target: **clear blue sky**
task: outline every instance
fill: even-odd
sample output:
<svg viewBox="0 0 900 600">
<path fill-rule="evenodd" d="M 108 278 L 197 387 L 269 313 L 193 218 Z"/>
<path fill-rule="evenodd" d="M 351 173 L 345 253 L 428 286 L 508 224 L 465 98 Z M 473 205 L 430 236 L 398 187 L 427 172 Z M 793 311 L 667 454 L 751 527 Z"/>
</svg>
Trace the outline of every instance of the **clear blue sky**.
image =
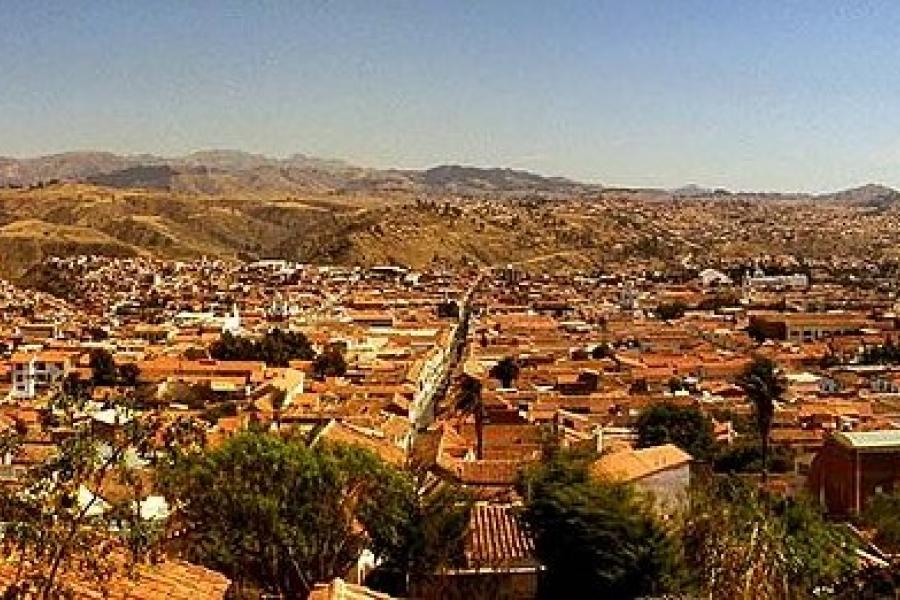
<svg viewBox="0 0 900 600">
<path fill-rule="evenodd" d="M 827 190 L 873 181 L 900 186 L 900 2 L 753 0 L 565 1 L 485 0 L 433 2 L 384 0 L 287 2 L 164 1 L 0 0 L 0 155 L 25 156 L 78 149 L 179 154 L 202 148 L 236 148 L 275 155 L 301 152 L 374 166 L 422 167 L 445 162 L 516 167 L 611 184 L 678 186 L 689 182 L 735 189 Z"/>
</svg>

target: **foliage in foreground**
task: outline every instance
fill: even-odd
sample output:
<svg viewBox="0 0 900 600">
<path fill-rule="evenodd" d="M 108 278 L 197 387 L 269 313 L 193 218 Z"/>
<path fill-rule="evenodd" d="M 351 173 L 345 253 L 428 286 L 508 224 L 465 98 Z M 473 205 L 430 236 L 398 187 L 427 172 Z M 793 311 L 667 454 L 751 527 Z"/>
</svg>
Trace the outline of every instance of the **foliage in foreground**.
<svg viewBox="0 0 900 600">
<path fill-rule="evenodd" d="M 691 506 L 681 526 L 686 564 L 692 576 L 694 585 L 705 597 L 753 600 L 781 600 L 811 598 L 833 589 L 857 568 L 852 541 L 838 526 L 826 522 L 816 507 L 805 499 L 769 498 L 757 492 L 755 488 L 734 479 L 727 479 L 696 490 L 691 499 Z"/>
<path fill-rule="evenodd" d="M 119 416 L 120 426 L 116 435 L 107 435 L 93 425 L 87 415 L 92 409 L 88 385 L 71 380 L 52 398 L 42 417 L 63 436 L 48 455 L 17 476 L 17 486 L 0 486 L 0 522 L 4 523 L 0 548 L 2 559 L 13 566 L 15 574 L 10 588 L 3 591 L 6 597 L 52 598 L 71 597 L 75 581 L 85 582 L 103 590 L 111 578 L 131 575 L 137 565 L 154 559 L 162 541 L 165 522 L 142 518 L 139 502 L 147 495 L 143 472 L 177 445 L 189 446 L 197 444 L 197 430 L 188 422 L 163 423 L 157 419 L 133 419 L 133 400 L 128 397 L 111 398 L 105 408 L 114 409 Z M 20 452 L 27 432 L 14 430 L 0 434 L 0 455 Z M 116 497 L 101 498 L 98 494 L 110 485 L 119 489 Z"/>
<path fill-rule="evenodd" d="M 342 576 L 354 565 L 364 549 L 371 548 L 384 562 L 384 568 L 397 572 L 402 583 L 418 573 L 432 570 L 449 557 L 462 536 L 468 512 L 452 498 L 423 498 L 412 476 L 388 465 L 363 448 L 339 445 L 306 446 L 301 440 L 252 431 L 237 435 L 218 448 L 182 456 L 162 472 L 161 480 L 168 496 L 178 499 L 188 558 L 218 569 L 233 579 L 238 587 L 255 586 L 291 598 L 306 597 L 314 583 Z"/>
<path fill-rule="evenodd" d="M 602 597 L 631 598 L 668 591 L 674 584 L 678 569 L 676 547 L 645 501 L 630 486 L 592 479 L 588 471 L 588 458 L 560 451 L 539 467 L 525 474 L 520 485 L 526 503 L 523 518 L 534 534 L 537 554 L 547 570 L 542 586 L 542 596 L 549 598 L 582 597 Z"/>
<path fill-rule="evenodd" d="M 685 407 L 666 402 L 652 405 L 642 412 L 635 426 L 638 436 L 637 445 L 642 448 L 670 443 L 677 445 L 697 460 L 708 460 L 712 455 L 715 448 L 714 428 L 711 419 L 696 407 Z"/>
<path fill-rule="evenodd" d="M 864 525 L 874 528 L 878 531 L 876 541 L 883 546 L 885 550 L 896 552 L 900 549 L 900 490 L 892 493 L 877 494 L 872 497 L 862 515 L 861 520 Z"/>
<path fill-rule="evenodd" d="M 771 498 L 758 492 L 756 486 L 731 477 L 696 481 L 681 515 L 664 523 L 656 517 L 647 498 L 631 486 L 592 478 L 587 467 L 592 457 L 556 450 L 546 463 L 525 473 L 519 485 L 526 502 L 522 517 L 535 536 L 537 555 L 547 568 L 542 585 L 543 597 L 599 597 L 632 598 L 673 594 L 677 597 L 749 600 L 782 600 L 838 596 L 859 570 L 853 541 L 840 526 L 827 522 L 814 504 L 803 498 Z"/>
</svg>

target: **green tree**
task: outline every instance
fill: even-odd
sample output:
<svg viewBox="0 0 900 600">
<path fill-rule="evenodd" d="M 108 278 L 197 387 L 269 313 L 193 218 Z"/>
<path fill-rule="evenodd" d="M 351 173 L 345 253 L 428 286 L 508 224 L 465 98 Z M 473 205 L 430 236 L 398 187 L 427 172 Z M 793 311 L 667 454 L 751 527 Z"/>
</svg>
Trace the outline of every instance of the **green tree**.
<svg viewBox="0 0 900 600">
<path fill-rule="evenodd" d="M 249 584 L 288 598 L 305 598 L 313 584 L 342 575 L 353 565 L 364 548 L 372 546 L 377 554 L 392 540 L 398 540 L 407 525 L 407 501 L 412 487 L 411 480 L 362 448 L 338 445 L 320 445 L 310 448 L 298 440 L 252 431 L 237 435 L 216 449 L 179 456 L 161 472 L 160 480 L 167 496 L 179 499 L 180 508 L 177 518 L 187 533 L 183 536 L 187 557 L 227 573 L 241 588 Z"/>
<path fill-rule="evenodd" d="M 436 309 L 437 315 L 440 318 L 458 319 L 460 310 L 457 302 L 450 300 L 446 301 L 443 301 L 438 304 Z"/>
<path fill-rule="evenodd" d="M 92 373 L 92 381 L 95 386 L 108 386 L 115 385 L 118 380 L 118 371 L 112 355 L 109 351 L 101 348 L 91 350 L 89 357 L 89 363 Z"/>
<path fill-rule="evenodd" d="M 877 533 L 877 542 L 890 551 L 895 552 L 900 549 L 900 489 L 890 493 L 876 494 L 871 498 L 861 516 L 861 521 L 865 524 L 876 529 Z"/>
<path fill-rule="evenodd" d="M 464 373 L 459 380 L 458 389 L 456 397 L 456 408 L 466 413 L 470 413 L 474 416 L 476 429 L 476 457 L 479 459 L 483 458 L 483 430 L 486 413 L 482 395 L 482 385 L 481 381 Z"/>
<path fill-rule="evenodd" d="M 711 458 L 715 446 L 714 429 L 711 419 L 696 407 L 677 405 L 667 402 L 652 405 L 643 411 L 638 418 L 635 427 L 638 437 L 637 444 L 640 448 L 670 443 L 675 444 L 699 460 L 706 460 Z"/>
<path fill-rule="evenodd" d="M 347 365 L 343 353 L 339 347 L 334 345 L 331 345 L 314 358 L 312 368 L 314 378 L 322 380 L 328 377 L 336 377 L 343 376 L 347 370 Z"/>
<path fill-rule="evenodd" d="M 670 392 L 674 395 L 675 393 L 686 389 L 684 381 L 680 377 L 676 377 L 672 376 L 668 381 L 667 386 Z"/>
<path fill-rule="evenodd" d="M 199 431 L 180 421 L 165 428 L 160 421 L 134 414 L 132 399 L 126 396 L 109 399 L 109 405 L 121 415 L 117 436 L 107 436 L 97 431 L 83 415 L 90 410 L 89 396 L 74 378 L 50 397 L 44 417 L 67 433 L 57 444 L 53 453 L 16 476 L 15 485 L 0 486 L 0 521 L 4 524 L 0 538 L 0 554 L 13 565 L 14 578 L 2 597 L 51 599 L 76 597 L 73 579 L 85 580 L 102 590 L 112 577 L 132 575 L 134 566 L 149 561 L 161 547 L 165 524 L 141 519 L 139 503 L 147 493 L 140 473 L 145 465 L 151 465 L 176 444 L 196 445 Z M 0 432 L 0 455 L 15 455 L 22 450 L 24 431 Z M 111 484 L 120 489 L 116 498 L 102 499 L 99 494 Z"/>
<path fill-rule="evenodd" d="M 749 337 L 757 343 L 762 343 L 769 337 L 766 330 L 760 322 L 751 318 L 746 330 Z"/>
<path fill-rule="evenodd" d="M 597 345 L 592 349 L 591 353 L 591 357 L 596 360 L 611 357 L 613 354 L 613 350 L 609 344 L 604 342 Z"/>
<path fill-rule="evenodd" d="M 210 357 L 219 360 L 247 360 L 264 361 L 268 366 L 287 367 L 290 360 L 311 360 L 316 355 L 304 333 L 289 331 L 285 331 L 276 328 L 268 332 L 261 338 L 257 340 L 241 336 L 236 336 L 227 331 L 215 342 L 210 347 Z"/>
<path fill-rule="evenodd" d="M 592 597 L 632 598 L 665 592 L 674 585 L 678 570 L 677 549 L 643 498 L 627 485 L 592 479 L 588 471 L 588 458 L 557 452 L 542 465 L 525 473 L 519 486 L 525 500 L 524 519 L 535 537 L 536 554 L 547 569 L 541 595 L 549 598 Z"/>
<path fill-rule="evenodd" d="M 787 600 L 811 598 L 841 582 L 858 567 L 853 543 L 840 527 L 827 522 L 811 502 L 804 498 L 774 500 L 763 496 L 753 487 L 737 479 L 729 478 L 704 486 L 696 486 L 692 493 L 690 507 L 681 526 L 684 554 L 696 591 L 704 597 L 744 600 Z"/>
<path fill-rule="evenodd" d="M 419 476 L 414 487 L 406 487 L 403 497 L 403 517 L 398 528 L 389 528 L 385 531 L 377 528 L 373 530 L 373 542 L 384 560 L 370 583 L 393 595 L 408 596 L 413 582 L 441 581 L 440 577 L 431 577 L 446 569 L 461 566 L 472 504 L 472 499 L 464 490 L 454 485 L 444 484 L 431 491 L 426 476 Z M 390 575 L 394 576 L 394 583 L 390 584 Z"/>
<path fill-rule="evenodd" d="M 669 321 L 681 318 L 687 311 L 687 305 L 680 301 L 676 301 L 668 303 L 662 303 L 656 307 L 656 315 L 662 320 Z"/>
<path fill-rule="evenodd" d="M 738 384 L 742 389 L 753 406 L 758 434 L 761 442 L 762 462 L 761 470 L 763 481 L 767 481 L 768 475 L 768 465 L 771 429 L 777 403 L 781 402 L 788 386 L 774 361 L 764 357 L 756 357 L 746 368 L 738 379 Z"/>
<path fill-rule="evenodd" d="M 490 376 L 498 380 L 503 388 L 508 388 L 512 387 L 513 383 L 518 377 L 520 370 L 518 362 L 512 357 L 504 357 L 493 366 L 489 371 Z"/>
<path fill-rule="evenodd" d="M 122 385 L 133 387 L 137 386 L 140 375 L 140 370 L 136 363 L 127 363 L 122 365 L 118 369 L 118 378 Z"/>
<path fill-rule="evenodd" d="M 481 405 L 482 385 L 478 379 L 464 373 L 460 378 L 458 384 L 456 398 L 456 409 L 467 412 L 475 411 Z"/>
<path fill-rule="evenodd" d="M 718 444 L 713 460 L 713 470 L 718 473 L 749 473 L 760 472 L 763 464 L 761 446 L 758 436 L 755 432 L 751 435 L 739 437 L 733 444 Z M 788 447 L 776 446 L 770 450 L 767 464 L 770 473 L 788 473 L 793 471 L 795 467 L 796 454 L 794 450 Z"/>
</svg>

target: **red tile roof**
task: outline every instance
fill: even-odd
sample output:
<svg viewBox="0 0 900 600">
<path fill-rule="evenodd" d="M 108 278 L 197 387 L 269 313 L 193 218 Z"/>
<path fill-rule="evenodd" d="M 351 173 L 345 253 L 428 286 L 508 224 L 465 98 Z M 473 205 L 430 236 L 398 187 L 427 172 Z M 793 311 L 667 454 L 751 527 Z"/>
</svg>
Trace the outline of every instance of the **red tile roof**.
<svg viewBox="0 0 900 600">
<path fill-rule="evenodd" d="M 191 563 L 179 560 L 165 560 L 156 564 L 139 566 L 133 579 L 119 573 L 101 585 L 89 578 L 66 573 L 61 580 L 62 585 L 72 590 L 75 598 L 83 599 L 126 600 L 192 600 L 224 598 L 226 592 L 230 586 L 230 580 L 222 574 Z M 5 588 L 16 582 L 17 566 L 15 562 L 0 561 L 0 587 Z"/>
<path fill-rule="evenodd" d="M 505 504 L 476 503 L 472 509 L 465 546 L 465 561 L 468 568 L 486 567 L 491 568 L 537 567 L 538 563 L 534 556 L 534 541 L 520 522 L 513 506 Z"/>
</svg>

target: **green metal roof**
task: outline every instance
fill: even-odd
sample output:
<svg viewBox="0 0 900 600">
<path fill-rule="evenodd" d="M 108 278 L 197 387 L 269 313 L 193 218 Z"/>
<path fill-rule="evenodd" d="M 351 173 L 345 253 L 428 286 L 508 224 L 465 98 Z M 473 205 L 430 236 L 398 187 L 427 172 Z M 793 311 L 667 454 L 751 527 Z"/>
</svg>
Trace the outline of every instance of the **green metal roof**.
<svg viewBox="0 0 900 600">
<path fill-rule="evenodd" d="M 880 430 L 876 431 L 856 432 L 842 432 L 834 434 L 835 439 L 847 446 L 858 449 L 869 449 L 900 450 L 900 430 Z"/>
</svg>

